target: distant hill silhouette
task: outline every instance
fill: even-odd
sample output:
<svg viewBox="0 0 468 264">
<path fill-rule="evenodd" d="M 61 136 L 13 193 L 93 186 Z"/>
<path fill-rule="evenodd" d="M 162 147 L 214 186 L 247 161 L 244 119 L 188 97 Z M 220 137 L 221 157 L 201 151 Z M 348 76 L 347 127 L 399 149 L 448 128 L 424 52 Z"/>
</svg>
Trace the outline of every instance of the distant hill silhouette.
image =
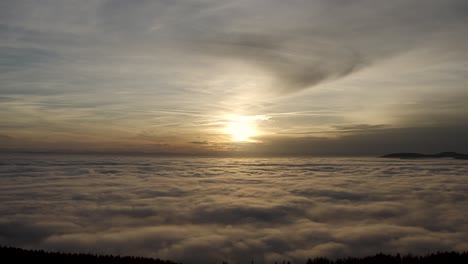
<svg viewBox="0 0 468 264">
<path fill-rule="evenodd" d="M 0 263 L 40 263 L 53 264 L 57 263 L 78 264 L 132 264 L 176 264 L 176 262 L 166 260 L 138 257 L 124 257 L 108 255 L 79 254 L 48 252 L 41 250 L 26 250 L 18 248 L 0 246 Z M 401 256 L 398 253 L 396 256 L 383 254 L 359 258 L 351 257 L 334 260 L 330 260 L 326 258 L 322 258 L 308 259 L 305 264 L 448 264 L 464 264 L 468 263 L 468 252 L 458 253 L 460 252 L 438 252 L 424 256 L 417 256 L 409 255 Z M 218 263 L 228 264 L 225 260 Z M 282 261 L 281 263 L 287 263 L 292 264 L 288 261 Z"/>
<path fill-rule="evenodd" d="M 383 254 L 378 254 L 374 256 L 370 256 L 361 258 L 355 258 L 351 257 L 338 259 L 334 261 L 325 258 L 321 258 L 309 259 L 305 264 L 457 264 L 468 263 L 468 252 L 459 253 L 457 252 L 440 252 L 424 256 L 415 256 L 411 255 L 401 256 L 398 253 L 396 256 Z"/>
<path fill-rule="evenodd" d="M 0 263 L 32 263 L 61 264 L 65 263 L 70 264 L 144 264 L 178 264 L 178 263 L 166 260 L 139 257 L 104 255 L 82 254 L 63 253 L 53 252 L 48 252 L 41 250 L 26 250 L 18 248 L 0 246 Z"/>
<path fill-rule="evenodd" d="M 464 159 L 468 159 L 468 154 L 464 154 L 453 152 L 440 152 L 442 153 L 432 154 L 411 153 L 398 153 L 388 154 L 381 157 L 386 158 L 394 158 L 407 159 L 428 158 L 445 158 Z"/>
</svg>

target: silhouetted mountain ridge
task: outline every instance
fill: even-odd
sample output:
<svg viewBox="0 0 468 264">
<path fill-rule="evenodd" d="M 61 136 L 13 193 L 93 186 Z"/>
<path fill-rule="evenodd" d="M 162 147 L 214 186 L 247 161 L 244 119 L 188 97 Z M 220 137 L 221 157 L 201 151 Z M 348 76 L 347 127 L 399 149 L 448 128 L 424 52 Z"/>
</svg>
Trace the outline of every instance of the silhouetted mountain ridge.
<svg viewBox="0 0 468 264">
<path fill-rule="evenodd" d="M 464 154 L 455 152 L 440 152 L 442 153 L 432 154 L 411 153 L 396 153 L 388 154 L 380 157 L 387 158 L 395 158 L 406 159 L 427 158 L 445 158 L 464 159 L 468 159 L 468 154 Z"/>
<path fill-rule="evenodd" d="M 17 248 L 0 246 L 0 263 L 59 263 L 76 264 L 80 263 L 95 264 L 115 264 L 113 263 L 124 264 L 178 264 L 172 261 L 148 258 L 128 256 L 124 257 L 119 256 L 107 255 L 79 254 L 51 252 L 47 252 L 42 250 L 28 250 Z M 405 256 L 395 255 L 388 255 L 380 253 L 373 256 L 361 257 L 351 257 L 332 260 L 320 257 L 306 260 L 306 264 L 444 264 L 448 263 L 455 264 L 463 264 L 468 263 L 468 252 L 438 252 L 422 256 L 415 256 L 410 254 Z M 292 264 L 283 260 L 281 263 L 286 264 Z M 218 263 L 227 264 L 229 262 L 221 261 Z M 255 263 L 253 260 L 249 263 Z"/>
<path fill-rule="evenodd" d="M 82 263 L 91 264 L 164 264 L 181 264 L 176 262 L 165 260 L 149 258 L 129 256 L 100 255 L 77 253 L 47 252 L 43 250 L 28 250 L 17 248 L 0 246 L 0 263 L 45 263 L 50 264 L 50 263 L 84 264 Z"/>
</svg>

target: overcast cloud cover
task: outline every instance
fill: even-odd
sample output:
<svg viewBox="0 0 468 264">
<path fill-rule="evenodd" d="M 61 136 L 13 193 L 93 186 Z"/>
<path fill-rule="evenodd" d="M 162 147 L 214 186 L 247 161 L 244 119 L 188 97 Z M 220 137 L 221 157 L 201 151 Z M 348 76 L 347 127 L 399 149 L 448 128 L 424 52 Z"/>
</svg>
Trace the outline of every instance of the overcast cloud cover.
<svg viewBox="0 0 468 264">
<path fill-rule="evenodd" d="M 468 224 L 468 163 L 460 160 L 392 160 L 372 158 L 254 159 L 164 158 L 67 156 L 4 156 L 0 165 L 0 244 L 49 250 L 147 256 L 165 258 L 186 263 L 219 263 L 223 260 L 260 263 L 289 260 L 301 263 L 308 257 L 321 256 L 362 256 L 380 252 L 421 254 L 441 250 L 467 250 Z"/>
<path fill-rule="evenodd" d="M 258 141 L 268 145 L 300 140 L 306 143 L 319 138 L 340 138 L 346 146 L 349 134 L 373 134 L 375 128 L 386 129 L 386 135 L 393 140 L 390 145 L 405 142 L 417 142 L 422 134 L 431 134 L 446 149 L 452 145 L 440 131 L 456 128 L 467 123 L 468 70 L 468 5 L 466 0 L 355 0 L 351 1 L 325 0 L 308 1 L 250 0 L 231 1 L 217 0 L 154 0 L 128 1 L 124 0 L 66 1 L 41 0 L 37 1 L 3 0 L 0 4 L 0 139 L 2 151 L 32 151 L 171 152 L 198 153 L 233 149 L 225 145 L 232 139 L 222 131 L 235 115 L 268 116 L 267 121 L 258 122 Z M 459 149 L 467 151 L 467 138 L 459 135 L 456 139 L 464 146 Z M 422 131 L 402 139 L 405 130 Z M 387 152 L 373 147 L 373 153 Z M 188 142 L 208 142 L 204 146 Z"/>
</svg>

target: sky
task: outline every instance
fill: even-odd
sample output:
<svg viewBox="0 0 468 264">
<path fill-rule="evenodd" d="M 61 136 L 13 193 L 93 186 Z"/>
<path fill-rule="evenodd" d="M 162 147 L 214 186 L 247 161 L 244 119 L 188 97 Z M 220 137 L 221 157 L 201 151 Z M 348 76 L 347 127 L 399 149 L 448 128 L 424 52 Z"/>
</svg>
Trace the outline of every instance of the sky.
<svg viewBox="0 0 468 264">
<path fill-rule="evenodd" d="M 123 153 L 221 155 L 239 154 L 266 155 L 374 155 L 406 151 L 419 152 L 468 151 L 468 52 L 468 2 L 464 0 L 396 0 L 392 1 L 358 0 L 349 1 L 261 0 L 153 0 L 40 1 L 1 0 L 0 8 L 0 152 Z"/>
</svg>

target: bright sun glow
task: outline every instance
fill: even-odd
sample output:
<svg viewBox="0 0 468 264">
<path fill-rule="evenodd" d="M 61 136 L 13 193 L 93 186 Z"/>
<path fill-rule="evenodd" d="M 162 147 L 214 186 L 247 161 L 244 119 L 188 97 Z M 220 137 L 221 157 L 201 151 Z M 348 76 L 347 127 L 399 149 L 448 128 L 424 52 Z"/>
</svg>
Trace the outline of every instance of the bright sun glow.
<svg viewBox="0 0 468 264">
<path fill-rule="evenodd" d="M 232 137 L 232 141 L 239 142 L 255 142 L 250 138 L 257 136 L 258 134 L 256 127 L 257 126 L 256 122 L 262 120 L 266 120 L 269 118 L 265 116 L 255 115 L 257 116 L 236 116 L 231 118 L 232 121 L 227 124 L 225 131 L 228 135 L 229 133 Z"/>
<path fill-rule="evenodd" d="M 227 133 L 232 135 L 232 140 L 235 141 L 249 141 L 249 138 L 254 136 L 256 135 L 256 131 L 254 127 L 250 124 L 247 122 L 233 122 L 228 125 L 226 131 Z"/>
</svg>

